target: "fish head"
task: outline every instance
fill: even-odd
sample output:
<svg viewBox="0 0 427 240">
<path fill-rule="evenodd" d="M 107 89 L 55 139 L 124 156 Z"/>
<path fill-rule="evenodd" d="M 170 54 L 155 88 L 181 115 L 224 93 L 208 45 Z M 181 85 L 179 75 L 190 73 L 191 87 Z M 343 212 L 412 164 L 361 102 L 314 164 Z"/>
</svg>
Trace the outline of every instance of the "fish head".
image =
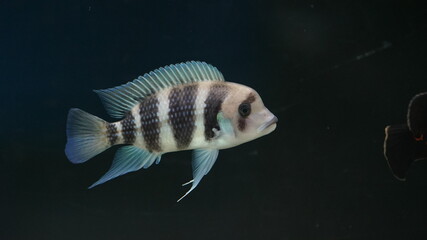
<svg viewBox="0 0 427 240">
<path fill-rule="evenodd" d="M 253 140 L 260 137 L 268 134 L 275 130 L 278 121 L 277 117 L 266 108 L 259 94 L 252 88 L 242 85 L 234 83 L 230 83 L 231 87 L 228 96 L 224 101 L 222 105 L 222 110 L 225 118 L 230 119 L 234 132 L 235 137 L 234 142 L 236 145 Z"/>
</svg>

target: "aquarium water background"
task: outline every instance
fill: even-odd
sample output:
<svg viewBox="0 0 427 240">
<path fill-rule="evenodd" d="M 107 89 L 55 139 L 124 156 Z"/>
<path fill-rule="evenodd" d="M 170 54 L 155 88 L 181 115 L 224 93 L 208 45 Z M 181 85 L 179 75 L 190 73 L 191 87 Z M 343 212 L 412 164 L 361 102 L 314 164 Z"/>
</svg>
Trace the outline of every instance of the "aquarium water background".
<svg viewBox="0 0 427 240">
<path fill-rule="evenodd" d="M 199 1 L 195 0 L 183 1 L 6 1 L 0 2 L 0 195 L 0 239 L 318 239 L 333 240 L 356 239 L 427 239 L 427 161 L 417 162 L 410 168 L 406 182 L 397 181 L 389 170 L 382 152 L 385 125 L 405 122 L 407 105 L 413 95 L 427 90 L 427 14 L 420 1 Z M 125 175 L 92 189 L 86 189 L 107 171 L 118 147 L 110 149 L 84 164 L 76 165 L 70 163 L 64 154 L 66 116 L 70 107 L 77 107 L 112 122 L 93 90 L 118 86 L 159 67 L 189 60 L 205 61 L 217 67 L 228 81 L 245 84 L 257 90 L 268 108 L 279 118 L 278 128 L 269 135 L 237 147 L 221 151 L 214 167 L 193 192 L 180 202 L 175 201 L 189 189 L 180 185 L 191 178 L 191 152 L 166 153 L 159 165 Z"/>
</svg>

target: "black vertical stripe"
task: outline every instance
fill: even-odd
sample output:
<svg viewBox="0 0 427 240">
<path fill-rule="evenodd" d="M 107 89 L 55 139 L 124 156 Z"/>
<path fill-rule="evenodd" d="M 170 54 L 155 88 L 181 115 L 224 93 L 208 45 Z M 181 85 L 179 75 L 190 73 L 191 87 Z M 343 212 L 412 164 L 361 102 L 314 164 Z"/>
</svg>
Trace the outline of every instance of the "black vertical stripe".
<svg viewBox="0 0 427 240">
<path fill-rule="evenodd" d="M 148 151 L 152 152 L 154 151 L 161 152 L 160 139 L 160 124 L 158 114 L 158 108 L 159 102 L 156 95 L 152 95 L 141 102 L 139 112 L 141 119 L 141 129 L 144 140 Z"/>
<path fill-rule="evenodd" d="M 116 127 L 114 123 L 107 123 L 107 127 L 106 125 L 107 131 L 107 136 L 110 145 L 114 145 L 117 141 L 118 137 L 118 132 Z"/>
<path fill-rule="evenodd" d="M 198 84 L 192 84 L 182 87 L 176 87 L 172 89 L 169 95 L 169 110 L 168 114 L 169 118 L 169 123 L 172 128 L 175 141 L 178 149 L 184 149 L 188 147 L 191 142 L 195 128 L 195 124 L 196 118 L 195 114 L 196 108 L 195 103 L 197 95 Z"/>
<path fill-rule="evenodd" d="M 238 122 L 238 128 L 240 131 L 244 131 L 246 127 L 246 119 L 242 117 L 239 117 Z"/>
<path fill-rule="evenodd" d="M 244 117 L 240 116 L 238 120 L 238 128 L 240 131 L 244 131 L 246 128 L 247 123 L 246 122 L 246 117 Z M 245 103 L 250 104 L 252 104 L 256 99 L 256 98 L 255 94 L 251 92 L 247 97 L 241 104 Z"/>
<path fill-rule="evenodd" d="M 131 112 L 129 112 L 126 117 L 126 118 L 121 121 L 123 139 L 125 144 L 133 144 L 135 140 L 136 136 L 136 132 L 135 127 L 136 129 L 135 120 L 135 119 Z"/>
<path fill-rule="evenodd" d="M 223 83 L 216 83 L 211 86 L 209 90 L 208 95 L 205 101 L 206 107 L 205 105 L 204 113 L 205 139 L 208 140 L 212 139 L 215 135 L 212 129 L 214 128 L 220 130 L 217 119 L 217 115 L 221 109 L 221 106 L 228 93 L 228 86 Z"/>
</svg>

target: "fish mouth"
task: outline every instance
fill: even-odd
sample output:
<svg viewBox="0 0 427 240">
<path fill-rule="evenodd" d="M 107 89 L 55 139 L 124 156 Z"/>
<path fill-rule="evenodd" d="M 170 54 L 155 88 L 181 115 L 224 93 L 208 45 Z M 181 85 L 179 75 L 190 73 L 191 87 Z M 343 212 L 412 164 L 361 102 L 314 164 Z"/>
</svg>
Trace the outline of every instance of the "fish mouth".
<svg viewBox="0 0 427 240">
<path fill-rule="evenodd" d="M 273 118 L 263 124 L 258 128 L 258 132 L 261 132 L 276 124 L 278 121 L 278 119 L 275 115 Z"/>
</svg>

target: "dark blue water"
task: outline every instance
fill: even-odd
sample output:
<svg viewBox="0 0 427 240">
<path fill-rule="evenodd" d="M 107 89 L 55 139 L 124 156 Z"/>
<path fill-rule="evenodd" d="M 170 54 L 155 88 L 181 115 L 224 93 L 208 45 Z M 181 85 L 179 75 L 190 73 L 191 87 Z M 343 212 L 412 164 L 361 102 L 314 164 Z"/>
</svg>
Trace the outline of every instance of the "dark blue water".
<svg viewBox="0 0 427 240">
<path fill-rule="evenodd" d="M 427 239 L 427 161 L 414 163 L 405 182 L 399 182 L 391 175 L 382 153 L 384 126 L 404 122 L 407 104 L 413 95 L 427 90 L 426 10 L 414 1 L 238 1 L 128 1 L 0 1 L 0 106 L 2 111 L 0 137 L 0 239 Z M 275 132 L 252 142 L 221 152 L 215 166 L 192 193 L 179 203 L 174 202 L 189 188 L 179 186 L 191 178 L 191 154 L 186 152 L 163 155 L 161 164 L 123 176 L 91 190 L 85 189 L 109 169 L 116 147 L 81 165 L 72 165 L 64 156 L 66 115 L 70 107 L 78 107 L 111 121 L 92 89 L 107 88 L 122 84 L 158 67 L 188 60 L 202 60 L 217 66 L 227 80 L 251 86 L 259 92 L 268 108 L 278 116 L 279 124 Z"/>
</svg>

